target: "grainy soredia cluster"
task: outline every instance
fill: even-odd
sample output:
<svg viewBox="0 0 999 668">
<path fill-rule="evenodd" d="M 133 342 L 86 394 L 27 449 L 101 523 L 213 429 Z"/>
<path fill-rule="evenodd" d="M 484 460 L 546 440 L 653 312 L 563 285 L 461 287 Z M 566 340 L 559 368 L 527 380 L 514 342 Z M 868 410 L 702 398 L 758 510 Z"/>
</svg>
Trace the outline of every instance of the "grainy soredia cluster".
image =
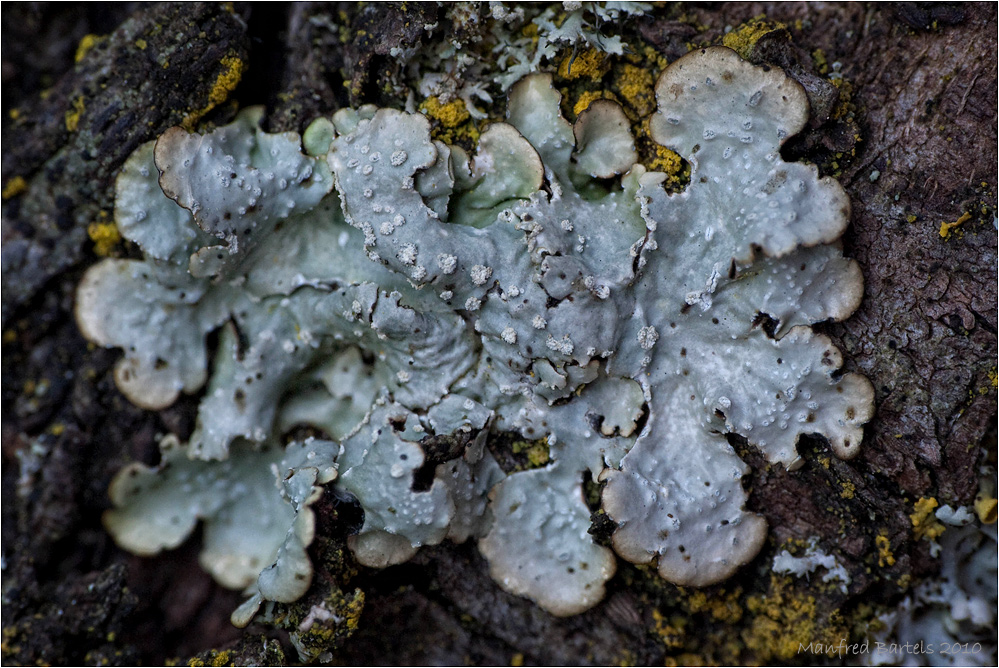
<svg viewBox="0 0 999 668">
<path fill-rule="evenodd" d="M 835 243 L 847 224 L 849 203 L 840 185 L 805 165 L 782 162 L 778 147 L 808 119 L 805 93 L 781 71 L 755 68 L 720 46 L 691 53 L 670 66 L 658 81 L 652 136 L 690 161 L 691 181 L 683 192 L 667 194 L 661 173 L 647 172 L 637 161 L 628 121 L 615 103 L 597 100 L 571 125 L 560 115 L 560 97 L 547 75 L 529 75 L 511 89 L 506 122 L 487 127 L 473 156 L 431 138 L 428 120 L 419 114 L 363 106 L 314 122 L 303 136 L 262 132 L 260 109 L 245 110 L 232 124 L 201 136 L 175 128 L 131 156 L 118 179 L 115 219 L 122 235 L 144 251 L 143 260 L 108 259 L 89 269 L 79 288 L 77 317 L 91 341 L 124 349 L 115 373 L 119 387 L 135 404 L 155 410 L 170 405 L 181 392 L 203 392 L 195 433 L 187 444 L 166 438 L 160 467 L 130 466 L 114 480 L 106 526 L 124 548 L 146 555 L 175 546 L 204 521 L 203 565 L 221 584 L 245 590 L 250 599 L 232 615 L 235 624 L 248 624 L 263 601 L 293 601 L 306 591 L 313 571 L 306 550 L 315 533 L 311 505 L 327 483 L 354 494 L 364 509 L 364 525 L 349 544 L 360 563 L 381 567 L 409 559 L 421 545 L 475 538 L 497 583 L 560 616 L 579 613 L 600 601 L 618 555 L 635 563 L 656 563 L 663 578 L 682 585 L 704 585 L 724 579 L 756 555 L 767 533 L 763 518 L 744 509 L 744 465 L 725 437 L 740 433 L 770 462 L 794 468 L 799 434 L 822 434 L 838 457 L 855 455 L 872 410 L 872 388 L 863 376 L 840 373 L 841 355 L 811 324 L 848 317 L 862 298 L 862 274 Z M 490 433 L 511 432 L 548 445 L 547 465 L 529 470 L 504 471 L 489 449 Z M 601 507 L 616 525 L 610 549 L 591 540 L 585 480 L 602 481 Z M 304 424 L 328 436 L 284 445 L 283 435 Z M 214 331 L 218 342 L 211 371 L 205 342 Z"/>
</svg>

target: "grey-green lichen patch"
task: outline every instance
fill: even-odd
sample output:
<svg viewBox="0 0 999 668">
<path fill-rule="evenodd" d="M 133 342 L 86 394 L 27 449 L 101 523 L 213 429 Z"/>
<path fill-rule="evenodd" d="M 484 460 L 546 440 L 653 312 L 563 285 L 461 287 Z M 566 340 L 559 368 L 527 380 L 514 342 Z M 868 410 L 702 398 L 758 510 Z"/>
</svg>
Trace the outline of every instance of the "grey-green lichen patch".
<svg viewBox="0 0 999 668">
<path fill-rule="evenodd" d="M 995 635 L 997 602 L 996 525 L 980 523 L 968 509 L 957 509 L 965 511 L 964 516 L 937 514 L 948 526 L 939 543 L 940 574 L 921 583 L 894 609 L 879 615 L 868 639 L 872 646 L 871 665 L 950 665 L 989 666 L 997 662 Z M 909 653 L 899 648 L 917 646 L 944 648 L 939 657 Z"/>
<path fill-rule="evenodd" d="M 821 433 L 842 458 L 856 453 L 873 404 L 867 379 L 840 371 L 840 352 L 810 324 L 850 316 L 863 293 L 860 273 L 834 243 L 846 226 L 849 205 L 841 188 L 806 166 L 783 163 L 778 148 L 808 116 L 802 91 L 781 72 L 750 67 L 726 48 L 690 53 L 660 77 L 653 136 L 691 162 L 691 183 L 682 193 L 666 194 L 662 175 L 635 164 L 634 142 L 620 109 L 610 102 L 593 105 L 571 125 L 560 113 L 560 96 L 546 75 L 528 75 L 511 88 L 506 122 L 488 127 L 474 155 L 432 139 L 426 117 L 391 109 L 342 110 L 310 127 L 304 137 L 261 133 L 258 111 L 246 112 L 232 125 L 203 136 L 173 131 L 137 153 L 119 181 L 122 233 L 146 251 L 144 261 L 107 260 L 88 271 L 79 292 L 78 317 L 88 339 L 126 349 L 117 380 L 130 399 L 152 408 L 169 404 L 180 393 L 206 388 L 184 471 L 217 471 L 200 503 L 209 507 L 233 489 L 272 479 L 264 447 L 299 425 L 320 429 L 337 445 L 316 454 L 339 470 L 335 484 L 359 498 L 366 519 L 350 545 L 360 563 L 381 567 L 409 559 L 422 545 L 476 538 L 496 581 L 559 616 L 580 612 L 600 601 L 618 555 L 638 563 L 655 562 L 665 579 L 690 586 L 722 581 L 757 553 L 767 531 L 763 518 L 745 510 L 744 464 L 724 436 L 740 433 L 771 462 L 796 467 L 798 436 Z M 291 595 L 289 574 L 309 572 L 307 520 L 295 519 L 235 620 L 248 623 L 261 602 Z M 491 433 L 503 431 L 548 448 L 531 469 L 503 471 L 486 445 Z M 593 542 L 583 482 L 603 480 L 602 509 L 616 526 L 611 549 Z M 287 511 L 300 518 L 317 483 L 296 473 L 281 482 Z M 205 337 L 219 328 L 221 333 L 209 379 Z M 168 470 L 154 477 L 167 496 L 179 484 Z M 184 515 L 186 532 L 197 518 L 217 521 L 199 506 Z M 253 535 L 263 515 L 242 514 L 244 535 Z M 142 494 L 118 502 L 144 503 Z"/>
<path fill-rule="evenodd" d="M 282 448 L 270 443 L 257 449 L 244 442 L 235 443 L 226 461 L 205 462 L 188 458 L 188 446 L 170 435 L 161 442 L 162 461 L 155 469 L 135 462 L 118 473 L 109 492 L 115 507 L 104 514 L 104 524 L 122 547 L 138 554 L 151 555 L 177 546 L 189 536 L 199 520 L 204 522 L 204 545 L 198 561 L 221 585 L 243 590 L 252 597 L 232 619 L 242 627 L 250 620 L 244 610 L 256 607 L 263 600 L 291 602 L 303 595 L 311 582 L 312 569 L 305 550 L 314 538 L 314 517 L 308 507 L 319 497 L 321 486 L 337 477 L 335 459 L 340 447 L 333 442 L 311 440 Z"/>
</svg>

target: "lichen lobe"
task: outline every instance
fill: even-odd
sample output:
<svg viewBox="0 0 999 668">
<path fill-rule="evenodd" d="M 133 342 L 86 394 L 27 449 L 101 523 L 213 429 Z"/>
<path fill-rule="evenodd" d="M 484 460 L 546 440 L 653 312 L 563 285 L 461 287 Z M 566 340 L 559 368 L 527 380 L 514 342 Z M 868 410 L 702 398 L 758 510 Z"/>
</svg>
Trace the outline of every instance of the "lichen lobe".
<svg viewBox="0 0 999 668">
<path fill-rule="evenodd" d="M 263 600 L 289 600 L 312 572 L 305 550 L 312 538 L 307 507 L 313 483 L 330 482 L 360 499 L 366 522 L 350 544 L 361 563 L 383 567 L 410 558 L 420 546 L 476 538 L 497 583 L 558 615 L 576 614 L 600 602 L 618 555 L 637 563 L 656 562 L 663 577 L 678 584 L 703 585 L 725 579 L 757 553 L 767 533 L 764 519 L 744 509 L 747 467 L 724 438 L 740 433 L 771 462 L 795 468 L 799 435 L 821 434 L 841 458 L 855 455 L 873 407 L 871 386 L 861 375 L 840 373 L 842 355 L 811 324 L 849 317 L 863 293 L 861 273 L 834 243 L 846 226 L 849 206 L 841 187 L 809 167 L 781 161 L 779 147 L 807 118 L 804 93 L 780 71 L 754 68 L 723 47 L 694 52 L 670 66 L 659 80 L 652 136 L 691 162 L 691 183 L 676 195 L 663 190 L 664 174 L 644 171 L 621 109 L 610 102 L 593 105 L 571 125 L 560 114 L 560 96 L 546 75 L 530 75 L 511 88 L 507 120 L 484 131 L 475 156 L 431 138 L 426 117 L 389 109 L 345 109 L 311 127 L 304 137 L 263 133 L 260 110 L 247 110 L 232 124 L 201 137 L 177 129 L 136 152 L 119 179 L 116 223 L 145 253 L 145 260 L 107 260 L 88 271 L 78 292 L 77 319 L 90 340 L 126 350 L 117 383 L 134 402 L 156 409 L 206 385 L 183 479 L 141 470 L 166 482 L 115 495 L 116 505 L 159 508 L 193 480 L 212 483 L 168 542 L 140 522 L 142 513 L 119 508 L 130 533 L 108 526 L 127 548 L 148 553 L 177 544 L 199 520 L 234 531 L 226 518 L 237 516 L 254 534 L 254 514 L 225 510 L 261 497 L 282 516 L 259 561 L 252 597 L 233 619 L 247 624 Z M 503 471 L 485 443 L 498 430 L 548 443 L 548 457 L 531 470 Z M 592 541 L 583 480 L 603 480 L 602 508 L 617 526 L 610 549 Z M 331 440 L 305 443 L 294 459 L 280 458 L 281 437 L 298 425 L 323 430 Z M 331 473 L 293 486 L 314 447 Z M 209 374 L 206 336 L 220 329 L 214 367 Z M 269 463 L 290 476 L 276 493 Z M 458 444 L 438 454 L 431 444 Z"/>
</svg>

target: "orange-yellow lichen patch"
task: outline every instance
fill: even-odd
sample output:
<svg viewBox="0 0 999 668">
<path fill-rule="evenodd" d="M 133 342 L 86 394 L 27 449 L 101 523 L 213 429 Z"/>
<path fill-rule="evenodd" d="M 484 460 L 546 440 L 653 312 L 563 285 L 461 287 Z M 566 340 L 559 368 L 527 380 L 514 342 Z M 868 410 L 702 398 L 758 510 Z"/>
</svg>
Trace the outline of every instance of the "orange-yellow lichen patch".
<svg viewBox="0 0 999 668">
<path fill-rule="evenodd" d="M 833 611 L 826 620 L 820 619 L 816 599 L 812 596 L 796 592 L 789 578 L 772 575 L 769 591 L 763 596 L 750 596 L 746 601 L 747 610 L 753 617 L 749 627 L 742 632 L 741 636 L 746 648 L 754 654 L 756 659 L 764 663 L 774 659 L 786 661 L 798 656 L 801 648 L 810 646 L 822 648 L 821 654 L 835 653 L 834 647 L 849 634 L 838 611 Z"/>
<path fill-rule="evenodd" d="M 70 132 L 75 132 L 78 127 L 80 118 L 85 110 L 85 102 L 82 95 L 74 99 L 72 103 L 72 108 L 66 111 L 64 119 L 66 129 Z"/>
<path fill-rule="evenodd" d="M 654 623 L 654 629 L 656 634 L 660 639 L 667 650 L 673 650 L 683 648 L 685 634 L 684 629 L 684 618 L 677 616 L 668 618 L 657 609 L 652 611 Z"/>
<path fill-rule="evenodd" d="M 895 564 L 895 558 L 891 549 L 890 540 L 887 535 L 881 533 L 874 539 L 878 550 L 878 561 L 879 567 L 891 566 Z"/>
<path fill-rule="evenodd" d="M 743 617 L 743 610 L 738 601 L 742 592 L 740 588 L 728 593 L 722 592 L 716 595 L 710 596 L 703 590 L 693 592 L 688 600 L 689 609 L 692 613 L 705 612 L 709 613 L 714 620 L 730 624 L 736 623 Z"/>
<path fill-rule="evenodd" d="M 25 179 L 21 176 L 16 176 L 8 180 L 8 181 L 4 186 L 2 192 L 2 199 L 7 200 L 17 196 L 26 191 L 28 187 Z"/>
<path fill-rule="evenodd" d="M 103 36 L 92 34 L 87 34 L 79 41 L 74 58 L 74 62 L 79 63 L 91 49 L 106 38 Z"/>
<path fill-rule="evenodd" d="M 734 50 L 744 59 L 748 59 L 757 41 L 766 34 L 780 30 L 786 30 L 786 25 L 782 23 L 774 23 L 755 19 L 726 34 L 722 40 L 723 45 Z"/>
<path fill-rule="evenodd" d="M 634 65 L 626 64 L 621 67 L 617 82 L 618 91 L 625 102 L 634 112 L 638 117 L 644 117 L 653 111 L 655 107 L 654 77 L 651 70 Z"/>
<path fill-rule="evenodd" d="M 587 109 L 593 101 L 600 99 L 607 99 L 616 100 L 615 96 L 605 91 L 584 91 L 579 98 L 573 107 L 573 113 L 577 116 Z"/>
<path fill-rule="evenodd" d="M 925 538 L 933 541 L 945 531 L 945 526 L 935 517 L 934 510 L 939 506 L 938 501 L 934 498 L 926 497 L 922 497 L 914 504 L 914 512 L 909 515 L 913 528 L 914 534 L 917 540 Z"/>
<path fill-rule="evenodd" d="M 685 166 L 681 157 L 675 152 L 660 145 L 655 145 L 653 155 L 645 161 L 645 165 L 649 170 L 663 172 L 668 175 L 667 185 L 679 185 L 686 181 L 689 177 L 689 166 Z"/>
<path fill-rule="evenodd" d="M 470 115 L 463 100 L 456 99 L 446 103 L 442 103 L 438 97 L 434 96 L 426 99 L 421 105 L 420 109 L 428 116 L 439 121 L 441 125 L 447 128 L 455 128 L 469 119 Z"/>
<path fill-rule="evenodd" d="M 433 137 L 447 143 L 456 143 L 460 140 L 465 140 L 474 144 L 478 140 L 480 133 L 463 100 L 455 99 L 443 104 L 437 96 L 426 98 L 420 106 L 420 111 L 436 122 L 432 132 Z"/>
<path fill-rule="evenodd" d="M 951 234 L 953 229 L 958 227 L 969 220 L 970 220 L 971 216 L 970 212 L 966 212 L 953 223 L 942 221 L 939 230 L 940 237 L 947 240 Z"/>
<path fill-rule="evenodd" d="M 208 100 L 205 106 L 188 114 L 180 124 L 186 129 L 191 130 L 199 120 L 218 105 L 225 101 L 235 89 L 241 80 L 244 70 L 244 64 L 241 59 L 232 55 L 223 57 L 220 61 L 221 70 L 217 76 L 209 93 Z"/>
<path fill-rule="evenodd" d="M 117 244 L 121 241 L 121 237 L 116 225 L 112 222 L 105 222 L 98 221 L 89 224 L 87 230 L 89 238 L 94 242 L 94 250 L 97 255 L 104 257 L 109 255 Z"/>
<path fill-rule="evenodd" d="M 997 522 L 997 506 L 999 506 L 999 500 L 990 495 L 980 494 L 976 497 L 974 505 L 976 513 L 980 521 L 984 524 L 992 524 Z"/>
<path fill-rule="evenodd" d="M 561 60 L 558 70 L 558 77 L 570 80 L 588 78 L 593 81 L 599 81 L 610 68 L 610 63 L 605 54 L 595 49 L 589 49 L 580 53 L 569 53 Z"/>
</svg>

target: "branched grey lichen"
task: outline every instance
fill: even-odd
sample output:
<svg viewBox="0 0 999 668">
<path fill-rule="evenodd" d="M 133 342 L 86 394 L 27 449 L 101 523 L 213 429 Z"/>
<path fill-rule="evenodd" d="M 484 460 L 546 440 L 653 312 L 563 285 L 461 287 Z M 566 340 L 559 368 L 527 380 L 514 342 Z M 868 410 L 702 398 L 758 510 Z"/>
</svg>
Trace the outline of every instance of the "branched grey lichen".
<svg viewBox="0 0 999 668">
<path fill-rule="evenodd" d="M 922 582 L 895 608 L 879 616 L 867 641 L 871 651 L 864 662 L 870 665 L 942 665 L 991 666 L 997 662 L 995 631 L 997 603 L 996 526 L 975 521 L 975 515 L 966 508 L 955 509 L 945 506 L 935 514 L 947 527 L 939 543 L 940 575 Z"/>
<path fill-rule="evenodd" d="M 848 221 L 848 200 L 838 184 L 779 156 L 780 144 L 803 127 L 808 111 L 803 90 L 779 70 L 754 68 L 723 47 L 692 52 L 660 77 L 653 137 L 691 162 L 691 184 L 681 193 L 667 194 L 661 175 L 638 166 L 628 123 L 617 105 L 601 100 L 570 125 L 559 113 L 560 97 L 547 75 L 528 75 L 511 89 L 507 120 L 484 131 L 475 156 L 432 139 L 426 117 L 391 109 L 342 110 L 313 124 L 304 135 L 263 133 L 258 109 L 246 111 L 231 125 L 200 136 L 175 129 L 132 156 L 118 181 L 116 224 L 146 254 L 143 260 L 106 260 L 88 271 L 78 291 L 78 320 L 88 339 L 125 350 L 115 376 L 124 394 L 140 405 L 157 409 L 205 386 L 195 432 L 186 446 L 171 445 L 158 472 L 127 468 L 116 481 L 107 526 L 124 547 L 146 554 L 175 545 L 203 518 L 210 535 L 254 536 L 252 549 L 235 540 L 229 554 L 217 555 L 220 541 L 206 539 L 204 563 L 224 585 L 247 588 L 250 599 L 233 618 L 245 625 L 264 600 L 289 600 L 309 579 L 310 499 L 324 481 L 352 493 L 364 508 L 364 526 L 349 544 L 360 563 L 380 567 L 406 560 L 422 545 L 475 538 L 500 586 L 562 616 L 597 604 L 616 565 L 612 550 L 593 542 L 581 484 L 588 478 L 603 480 L 602 507 L 615 523 L 614 552 L 635 563 L 656 562 L 663 577 L 679 584 L 704 585 L 724 579 L 758 553 L 766 522 L 744 508 L 746 467 L 724 436 L 742 434 L 770 462 L 795 467 L 798 436 L 820 433 L 841 458 L 855 455 L 872 408 L 872 390 L 864 377 L 840 373 L 841 354 L 809 325 L 850 315 L 862 297 L 862 277 L 836 244 Z M 549 443 L 545 467 L 506 474 L 488 448 L 489 434 L 504 431 Z M 322 431 L 329 440 L 280 447 L 284 433 L 303 424 Z M 207 336 L 222 329 L 209 375 Z"/>
</svg>

